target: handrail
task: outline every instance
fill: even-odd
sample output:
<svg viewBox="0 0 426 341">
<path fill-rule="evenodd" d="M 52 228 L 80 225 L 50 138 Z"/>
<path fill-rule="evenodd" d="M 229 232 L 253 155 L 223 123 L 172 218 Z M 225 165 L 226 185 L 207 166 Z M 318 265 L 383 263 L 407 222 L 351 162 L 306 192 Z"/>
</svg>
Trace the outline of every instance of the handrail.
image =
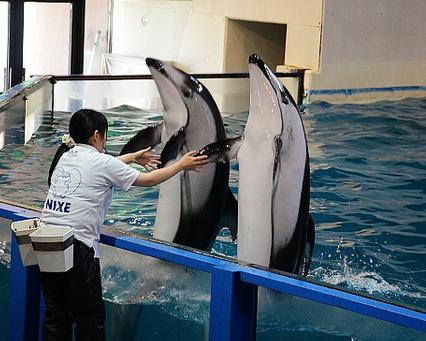
<svg viewBox="0 0 426 341">
<path fill-rule="evenodd" d="M 256 296 L 258 286 L 282 292 L 290 295 L 325 304 L 418 330 L 426 333 L 426 313 L 419 309 L 406 307 L 320 283 L 281 272 L 251 265 L 225 258 L 211 255 L 204 252 L 144 237 L 135 237 L 105 229 L 101 234 L 101 243 L 129 251 L 165 260 L 180 265 L 207 272 L 212 274 L 210 313 L 210 340 L 250 340 L 255 326 Z M 23 317 L 29 315 L 32 320 L 41 313 L 28 311 L 28 301 L 33 305 L 40 299 L 26 295 L 23 299 L 21 294 L 11 289 L 10 303 L 15 302 L 14 309 L 10 309 L 9 314 L 13 314 L 9 319 L 9 335 L 14 335 L 14 341 L 26 338 L 15 338 L 20 328 L 32 328 L 33 333 L 39 330 L 40 321 L 32 322 L 29 327 Z M 24 268 L 20 261 L 16 242 L 13 237 L 12 248 L 11 282 L 15 288 L 32 288 L 34 295 L 34 286 L 39 288 L 38 278 L 34 279 L 34 267 Z M 39 216 L 39 210 L 28 211 L 27 209 L 14 207 L 9 203 L 3 205 L 0 200 L 0 216 L 13 220 L 21 220 Z"/>
<path fill-rule="evenodd" d="M 76 81 L 89 80 L 93 81 L 100 80 L 98 81 L 109 80 L 131 80 L 148 79 L 152 79 L 152 75 L 148 74 L 137 74 L 133 75 L 60 75 L 54 76 L 54 79 L 58 81 Z M 198 73 L 194 74 L 188 74 L 191 76 L 202 79 L 208 79 L 221 78 L 225 79 L 240 78 L 249 78 L 249 73 Z M 280 72 L 274 73 L 277 77 L 290 78 L 299 78 L 304 76 L 304 70 L 297 70 L 297 71 L 286 73 Z"/>
<path fill-rule="evenodd" d="M 152 79 L 152 75 L 66 75 L 62 76 L 54 76 L 54 81 L 102 81 L 125 80 L 133 80 Z M 303 103 L 304 93 L 304 80 L 305 70 L 300 69 L 286 73 L 282 72 L 276 72 L 274 73 L 277 77 L 282 78 L 298 78 L 298 97 L 297 104 L 300 105 Z M 189 74 L 198 79 L 226 79 L 249 78 L 249 73 L 214 73 L 210 74 L 200 73 L 195 74 Z"/>
<path fill-rule="evenodd" d="M 27 80 L 7 90 L 0 95 L 0 112 L 11 106 L 19 100 L 25 100 L 26 96 L 39 89 L 44 83 L 49 82 L 53 84 L 57 82 L 66 81 L 103 81 L 126 80 L 147 80 L 152 79 L 152 75 L 62 75 L 45 75 L 41 76 L 34 76 Z M 293 72 L 285 73 L 280 72 L 274 73 L 277 77 L 286 78 L 298 78 L 298 105 L 302 104 L 304 88 L 304 70 L 298 70 Z M 228 79 L 249 78 L 249 73 L 214 73 L 212 74 L 192 74 L 190 75 L 198 79 Z"/>
<path fill-rule="evenodd" d="M 43 76 L 35 76 L 26 81 L 23 82 L 11 88 L 0 94 L 0 113 L 16 103 L 20 100 L 25 100 L 27 96 L 36 91 L 47 82 L 51 82 L 54 77 L 49 75 Z"/>
</svg>

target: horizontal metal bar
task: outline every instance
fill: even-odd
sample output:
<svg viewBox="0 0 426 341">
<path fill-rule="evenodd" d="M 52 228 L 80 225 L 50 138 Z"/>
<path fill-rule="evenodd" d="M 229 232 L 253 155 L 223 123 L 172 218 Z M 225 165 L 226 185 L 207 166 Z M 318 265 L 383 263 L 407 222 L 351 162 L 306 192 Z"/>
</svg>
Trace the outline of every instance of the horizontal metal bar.
<svg viewBox="0 0 426 341">
<path fill-rule="evenodd" d="M 0 217 L 1 217 L 15 221 L 27 219 L 35 218 L 40 216 L 41 211 L 37 209 L 33 209 L 23 205 L 14 205 L 13 203 L 6 201 L 2 199 L 0 202 Z"/>
<path fill-rule="evenodd" d="M 184 266 L 207 272 L 212 272 L 213 267 L 220 265 L 226 261 L 217 257 L 210 257 L 200 253 L 195 250 L 191 250 L 178 246 L 172 246 L 167 243 L 149 239 L 144 237 L 138 238 L 117 234 L 113 232 L 104 230 L 101 234 L 100 242 L 104 244 L 120 248 L 129 251 L 134 252 L 168 261 Z"/>
<path fill-rule="evenodd" d="M 152 75 L 67 75 L 61 76 L 53 76 L 56 81 L 100 81 L 123 80 L 137 80 L 152 79 Z M 249 78 L 249 73 L 215 73 L 213 74 L 190 74 L 194 77 L 200 79 L 228 79 L 245 78 Z M 303 71 L 296 71 L 298 72 L 284 73 L 280 72 L 278 73 L 274 73 L 277 77 L 284 78 L 300 78 L 304 76 Z"/>
</svg>

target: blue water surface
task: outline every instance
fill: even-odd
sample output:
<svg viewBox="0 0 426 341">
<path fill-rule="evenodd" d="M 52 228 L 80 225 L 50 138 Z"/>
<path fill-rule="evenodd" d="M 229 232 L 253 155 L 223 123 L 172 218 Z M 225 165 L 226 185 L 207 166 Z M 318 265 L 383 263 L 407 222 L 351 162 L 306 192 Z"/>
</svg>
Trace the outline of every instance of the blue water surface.
<svg viewBox="0 0 426 341">
<path fill-rule="evenodd" d="M 333 105 L 323 102 L 312 103 L 302 115 L 309 144 L 311 174 L 311 212 L 316 224 L 316 243 L 309 277 L 377 296 L 426 308 L 426 192 L 426 99 L 408 99 L 394 102 L 387 101 L 369 104 L 355 104 Z M 139 234 L 151 236 L 154 224 L 157 195 L 156 191 L 133 189 L 126 193 L 118 192 L 105 224 Z M 228 137 L 242 135 L 247 117 L 247 113 L 223 115 Z M 223 230 L 213 247 L 213 253 L 234 257 L 236 252 L 236 245 L 232 242 L 228 230 Z M 238 197 L 238 164 L 234 160 L 231 164 L 230 187 Z M 113 130 L 123 128 L 123 123 L 115 112 L 108 115 Z M 132 111 L 126 114 L 129 121 L 140 120 L 140 115 Z M 114 137 L 110 137 L 111 149 L 115 148 Z M 134 205 L 134 199 L 140 200 L 141 205 Z M 138 130 L 134 130 L 126 131 L 130 136 Z M 151 117 L 155 121 L 159 118 Z"/>
<path fill-rule="evenodd" d="M 308 276 L 313 279 L 390 300 L 426 309 L 426 123 L 426 99 L 408 99 L 394 102 L 388 101 L 369 104 L 351 104 L 333 105 L 322 102 L 311 103 L 302 114 L 309 146 L 311 173 L 311 212 L 316 225 L 316 241 L 312 264 Z M 47 189 L 46 174 L 61 137 L 67 130 L 69 113 L 57 112 L 53 120 L 48 117 L 44 118 L 43 124 L 28 145 L 7 145 L 0 152 L 0 182 L 2 199 L 42 208 Z M 138 235 L 152 236 L 159 187 L 149 189 L 133 188 L 127 192 L 117 191 L 104 225 Z M 148 111 L 123 105 L 105 112 L 110 126 L 107 147 L 111 153 L 117 153 L 128 139 L 141 129 L 161 120 L 161 110 Z M 138 278 L 136 273 L 125 273 L 122 287 L 117 281 L 109 286 L 109 277 L 114 278 L 120 270 L 106 267 L 103 274 L 106 287 L 106 298 L 120 303 L 120 294 L 129 284 L 126 279 Z M 243 133 L 248 113 L 223 114 L 228 137 L 233 137 Z M 235 258 L 236 243 L 232 241 L 229 232 L 224 228 L 213 246 L 213 253 Z M 233 193 L 238 197 L 238 163 L 232 160 L 230 184 Z M 0 267 L 9 267 L 8 256 L 10 245 L 3 244 Z M 282 328 L 267 324 L 261 328 L 278 334 Z M 174 318 L 191 319 L 191 312 L 186 311 L 182 316 L 174 312 Z M 295 339 L 300 339 L 299 330 L 292 330 Z M 169 308 L 149 307 L 165 311 Z M 320 339 L 319 333 L 313 339 Z M 351 339 L 343 336 L 337 339 Z"/>
<path fill-rule="evenodd" d="M 307 115 L 303 115 L 308 136 L 311 156 L 311 205 L 317 228 L 317 236 L 314 260 L 311 269 L 311 275 L 319 279 L 376 295 L 392 298 L 404 302 L 426 307 L 426 172 L 426 99 L 411 99 L 395 102 L 382 102 L 365 105 L 330 105 L 326 103 L 316 103 L 309 107 Z"/>
</svg>

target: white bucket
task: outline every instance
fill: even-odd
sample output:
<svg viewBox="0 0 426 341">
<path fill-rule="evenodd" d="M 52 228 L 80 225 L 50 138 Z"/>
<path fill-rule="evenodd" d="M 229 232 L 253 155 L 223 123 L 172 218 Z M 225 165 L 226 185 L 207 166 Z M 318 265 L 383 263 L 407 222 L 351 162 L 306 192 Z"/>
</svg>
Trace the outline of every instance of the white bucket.
<svg viewBox="0 0 426 341">
<path fill-rule="evenodd" d="M 38 230 L 39 228 L 39 219 L 30 219 L 28 220 L 24 220 L 11 223 L 11 228 L 16 238 L 22 262 L 24 266 L 30 266 L 38 264 L 36 255 L 33 249 L 29 235 Z"/>
<path fill-rule="evenodd" d="M 41 228 L 30 235 L 32 245 L 36 255 L 40 269 L 40 271 L 47 272 L 65 272 L 73 267 L 73 242 L 74 228 L 62 227 L 51 228 L 47 227 L 48 228 Z"/>
</svg>

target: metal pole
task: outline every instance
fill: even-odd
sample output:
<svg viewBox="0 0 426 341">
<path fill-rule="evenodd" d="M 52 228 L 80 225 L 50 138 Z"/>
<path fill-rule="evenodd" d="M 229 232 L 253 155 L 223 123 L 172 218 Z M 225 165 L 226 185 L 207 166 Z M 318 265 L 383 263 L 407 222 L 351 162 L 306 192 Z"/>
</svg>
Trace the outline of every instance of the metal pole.
<svg viewBox="0 0 426 341">
<path fill-rule="evenodd" d="M 83 74 L 84 70 L 84 45 L 85 23 L 85 0 L 80 0 L 76 1 L 71 1 L 72 9 L 72 26 L 71 49 L 71 63 L 70 74 Z"/>
<path fill-rule="evenodd" d="M 10 4 L 9 28 L 8 57 L 8 71 L 9 75 L 6 87 L 12 87 L 20 83 L 24 80 L 23 57 L 24 16 L 24 0 L 14 0 L 9 2 Z"/>
</svg>

